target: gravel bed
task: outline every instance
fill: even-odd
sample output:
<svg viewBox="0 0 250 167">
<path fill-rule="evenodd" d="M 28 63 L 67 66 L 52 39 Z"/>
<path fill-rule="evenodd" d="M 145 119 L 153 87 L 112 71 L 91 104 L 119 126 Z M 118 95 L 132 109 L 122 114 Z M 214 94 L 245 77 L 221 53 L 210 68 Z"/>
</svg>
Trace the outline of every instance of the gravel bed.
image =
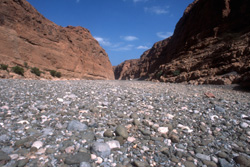
<svg viewBox="0 0 250 167">
<path fill-rule="evenodd" d="M 0 79 L 0 166 L 9 167 L 65 167 L 69 166 L 76 167 L 93 167 L 97 166 L 108 167 L 145 167 L 149 166 L 162 167 L 176 166 L 183 167 L 217 167 L 250 166 L 250 92 L 234 91 L 231 87 L 219 86 L 199 86 L 176 84 L 130 81 L 88 81 L 82 80 L 70 81 L 16 80 Z"/>
</svg>

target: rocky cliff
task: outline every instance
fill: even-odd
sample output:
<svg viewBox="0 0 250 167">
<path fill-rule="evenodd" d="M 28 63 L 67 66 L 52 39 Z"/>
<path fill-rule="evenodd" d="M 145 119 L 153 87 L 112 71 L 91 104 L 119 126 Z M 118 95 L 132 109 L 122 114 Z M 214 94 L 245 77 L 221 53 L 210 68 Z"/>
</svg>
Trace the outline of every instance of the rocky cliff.
<svg viewBox="0 0 250 167">
<path fill-rule="evenodd" d="M 140 79 L 155 80 L 166 82 L 186 82 L 196 84 L 225 84 L 238 83 L 248 79 L 250 68 L 250 1 L 246 0 L 196 0 L 188 6 L 179 22 L 177 24 L 173 36 L 165 40 L 163 45 L 159 45 L 159 42 L 155 44 L 152 48 L 144 53 L 134 66 L 131 66 L 130 70 L 123 71 L 122 76 L 118 77 L 116 72 L 117 78 L 124 79 L 136 78 Z"/>
<path fill-rule="evenodd" d="M 125 61 L 117 66 L 116 67 L 114 71 L 115 75 L 115 79 L 123 80 L 134 79 L 138 79 L 143 80 L 148 78 L 149 76 L 149 69 L 154 69 L 158 67 L 152 67 L 158 59 L 160 55 L 160 54 L 163 50 L 163 49 L 168 43 L 171 38 L 169 38 L 158 42 L 154 44 L 152 48 L 146 51 L 141 55 L 140 59 L 136 59 L 130 60 Z"/>
<path fill-rule="evenodd" d="M 59 26 L 44 17 L 25 0 L 0 0 L 0 64 L 9 64 L 9 67 L 17 65 L 22 66 L 36 67 L 43 71 L 42 76 L 46 76 L 47 71 L 54 70 L 61 72 L 64 78 L 96 79 L 114 79 L 114 75 L 110 61 L 104 49 L 100 47 L 99 43 L 94 39 L 88 30 L 82 27 L 71 27 L 73 26 L 63 27 Z M 30 70 L 26 70 L 24 77 L 32 77 L 28 71 Z"/>
</svg>

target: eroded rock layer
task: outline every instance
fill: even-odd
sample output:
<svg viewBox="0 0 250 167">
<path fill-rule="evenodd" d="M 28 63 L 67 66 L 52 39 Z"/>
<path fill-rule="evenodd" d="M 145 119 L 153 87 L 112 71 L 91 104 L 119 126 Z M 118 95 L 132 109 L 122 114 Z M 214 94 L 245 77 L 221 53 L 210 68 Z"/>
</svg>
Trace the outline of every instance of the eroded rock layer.
<svg viewBox="0 0 250 167">
<path fill-rule="evenodd" d="M 187 7 L 182 18 L 178 22 L 173 36 L 165 40 L 165 44 L 161 45 L 155 44 L 152 49 L 145 52 L 133 67 L 132 67 L 117 78 L 124 79 L 130 79 L 141 78 L 149 80 L 156 80 L 166 82 L 186 82 L 196 84 L 226 84 L 239 83 L 245 81 L 249 81 L 250 61 L 250 1 L 246 0 L 196 0 Z M 137 74 L 135 78 L 134 72 Z"/>
<path fill-rule="evenodd" d="M 61 27 L 50 21 L 43 16 L 25 0 L 0 0 L 0 62 L 3 64 L 7 64 L 10 66 L 18 65 L 23 67 L 25 63 L 32 67 L 36 67 L 44 71 L 53 70 L 61 72 L 63 77 L 68 78 L 95 79 L 114 79 L 114 76 L 111 64 L 107 55 L 104 49 L 100 47 L 99 43 L 94 39 L 88 30 L 82 27 L 75 27 L 71 26 L 65 27 Z M 24 77 L 29 77 L 33 76 L 25 72 Z"/>
</svg>

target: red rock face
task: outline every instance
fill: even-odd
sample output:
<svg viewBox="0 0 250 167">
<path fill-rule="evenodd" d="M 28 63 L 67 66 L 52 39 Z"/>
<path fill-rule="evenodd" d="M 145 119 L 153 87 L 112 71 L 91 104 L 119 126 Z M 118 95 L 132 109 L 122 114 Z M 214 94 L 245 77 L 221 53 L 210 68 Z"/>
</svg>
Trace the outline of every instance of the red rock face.
<svg viewBox="0 0 250 167">
<path fill-rule="evenodd" d="M 134 74 L 130 76 L 130 71 L 137 73 L 143 72 L 147 80 L 153 80 L 165 82 L 187 82 L 195 84 L 228 84 L 241 82 L 243 77 L 250 71 L 250 1 L 246 0 L 196 0 L 186 8 L 183 16 L 177 24 L 173 36 L 165 41 L 165 45 L 154 45 L 152 49 L 148 50 L 146 56 L 145 55 L 140 58 L 135 66 L 131 67 L 127 72 L 122 72 L 127 76 L 124 78 L 133 78 Z M 125 77 L 119 76 L 120 80 Z M 139 78 L 142 76 L 138 73 Z"/>
<path fill-rule="evenodd" d="M 11 66 L 18 65 L 23 66 L 25 61 L 30 67 L 37 67 L 44 71 L 51 70 L 61 71 L 63 78 L 97 79 L 114 79 L 114 75 L 110 61 L 104 49 L 100 47 L 99 43 L 94 39 L 88 30 L 82 27 L 75 27 L 69 26 L 64 28 L 55 24 L 44 17 L 25 0 L 0 0 L 0 63 L 8 64 Z"/>
<path fill-rule="evenodd" d="M 137 78 L 140 76 L 136 75 L 139 73 L 132 73 L 135 71 L 136 72 L 139 70 L 135 68 L 138 67 L 138 59 L 131 59 L 133 60 L 129 60 L 125 61 L 114 68 L 115 78 L 116 79 L 120 80 L 124 80 Z M 132 69 L 133 71 L 131 71 Z"/>
<path fill-rule="evenodd" d="M 164 46 L 166 46 L 171 38 L 169 38 L 162 41 L 160 41 L 154 44 L 154 45 L 151 49 L 144 52 L 139 59 L 128 60 L 122 63 L 115 67 L 114 71 L 115 75 L 115 79 L 123 80 L 132 79 L 137 79 L 142 80 L 148 78 L 149 70 L 157 68 L 158 67 L 154 67 L 155 63 L 155 61 L 157 61 Z"/>
</svg>

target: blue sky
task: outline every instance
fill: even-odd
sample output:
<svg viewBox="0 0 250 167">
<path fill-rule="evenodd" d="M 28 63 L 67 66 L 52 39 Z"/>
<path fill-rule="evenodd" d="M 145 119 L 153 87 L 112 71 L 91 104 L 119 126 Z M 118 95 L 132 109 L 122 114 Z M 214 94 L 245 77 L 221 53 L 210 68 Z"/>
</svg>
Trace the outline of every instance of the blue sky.
<svg viewBox="0 0 250 167">
<path fill-rule="evenodd" d="M 99 42 L 101 46 L 105 49 L 109 56 L 112 65 L 117 65 L 125 60 L 139 58 L 143 52 L 152 47 L 155 42 L 162 40 L 172 35 L 176 24 L 183 14 L 185 8 L 194 0 L 28 0 L 40 13 L 53 22 L 64 27 L 69 25 L 76 26 L 81 26 L 89 29 L 91 33 Z"/>
</svg>

